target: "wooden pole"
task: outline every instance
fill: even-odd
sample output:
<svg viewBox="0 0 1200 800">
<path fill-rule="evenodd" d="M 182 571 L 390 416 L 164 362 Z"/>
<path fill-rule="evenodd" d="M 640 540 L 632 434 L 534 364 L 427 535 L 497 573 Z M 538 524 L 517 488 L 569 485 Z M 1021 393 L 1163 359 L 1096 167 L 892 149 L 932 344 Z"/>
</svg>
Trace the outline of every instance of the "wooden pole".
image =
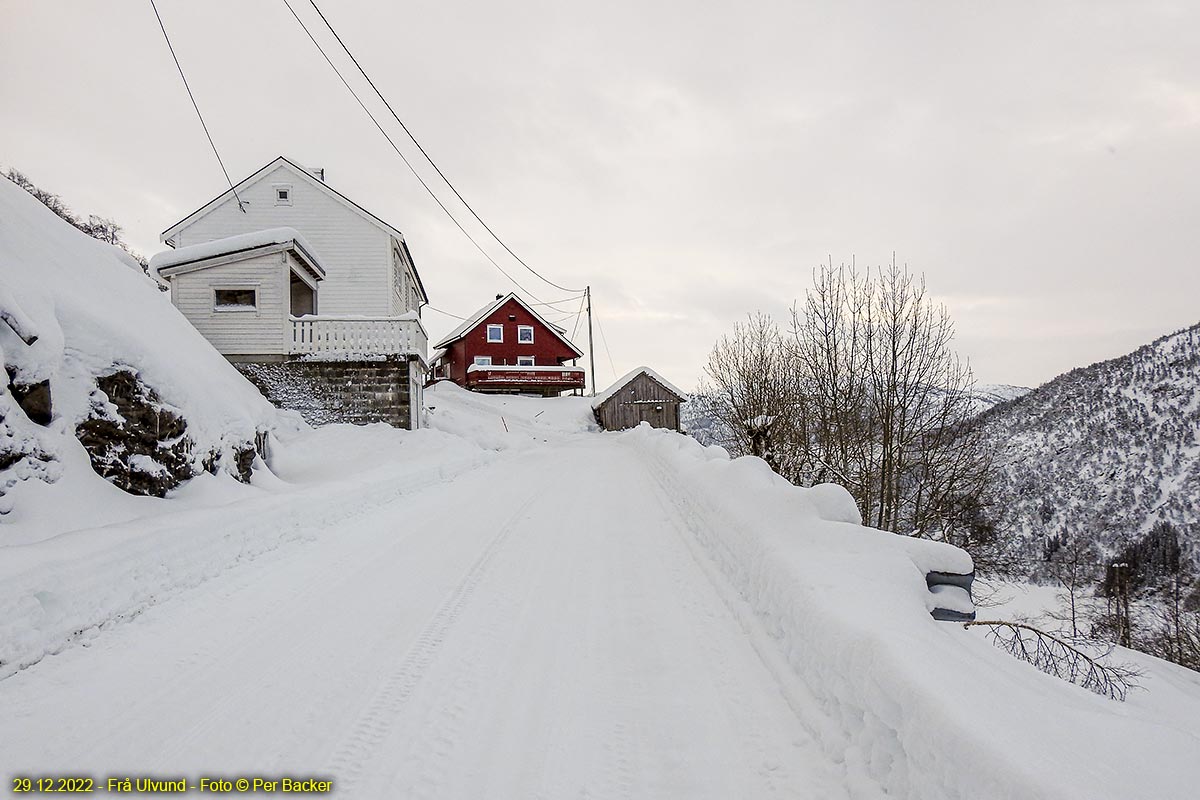
<svg viewBox="0 0 1200 800">
<path fill-rule="evenodd" d="M 593 398 L 596 394 L 596 386 L 593 330 L 590 285 L 585 288 L 585 292 L 587 303 L 589 355 L 591 378 L 591 387 L 590 394 Z"/>
</svg>

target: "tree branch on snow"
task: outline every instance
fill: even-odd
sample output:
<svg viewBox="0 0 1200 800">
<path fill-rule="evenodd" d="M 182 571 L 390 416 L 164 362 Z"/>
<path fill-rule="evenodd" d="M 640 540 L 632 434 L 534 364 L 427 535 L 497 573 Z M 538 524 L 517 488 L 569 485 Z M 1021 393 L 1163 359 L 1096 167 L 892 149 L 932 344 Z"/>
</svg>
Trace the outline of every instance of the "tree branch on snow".
<svg viewBox="0 0 1200 800">
<path fill-rule="evenodd" d="M 964 628 L 984 626 L 995 645 L 1046 673 L 1106 697 L 1123 702 L 1126 698 L 1128 690 L 1137 686 L 1137 679 L 1142 673 L 1134 667 L 1124 664 L 1101 663 L 1111 652 L 1111 648 L 1099 655 L 1093 656 L 1065 640 L 1026 624 L 1000 620 L 984 620 L 964 623 Z"/>
</svg>

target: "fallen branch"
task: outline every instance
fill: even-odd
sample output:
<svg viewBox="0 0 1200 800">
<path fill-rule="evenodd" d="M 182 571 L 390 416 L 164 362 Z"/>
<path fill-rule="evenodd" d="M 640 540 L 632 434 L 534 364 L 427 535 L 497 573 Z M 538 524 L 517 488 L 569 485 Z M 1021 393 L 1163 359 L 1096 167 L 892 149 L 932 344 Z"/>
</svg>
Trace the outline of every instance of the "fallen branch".
<svg viewBox="0 0 1200 800">
<path fill-rule="evenodd" d="M 1136 680 L 1142 673 L 1130 665 L 1100 663 L 1112 650 L 1098 656 L 1092 656 L 1065 640 L 1029 625 L 1008 621 L 984 620 L 964 623 L 964 628 L 986 626 L 993 643 L 1017 658 L 1031 664 L 1046 673 L 1082 687 L 1100 695 L 1123 702 L 1129 689 L 1137 687 Z"/>
</svg>

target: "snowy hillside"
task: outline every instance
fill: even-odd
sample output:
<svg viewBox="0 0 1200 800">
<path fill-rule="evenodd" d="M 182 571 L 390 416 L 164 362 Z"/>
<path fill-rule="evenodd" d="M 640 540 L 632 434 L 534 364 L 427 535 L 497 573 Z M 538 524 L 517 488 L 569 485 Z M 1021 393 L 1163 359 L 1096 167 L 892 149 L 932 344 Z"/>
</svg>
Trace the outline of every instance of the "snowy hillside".
<svg viewBox="0 0 1200 800">
<path fill-rule="evenodd" d="M 974 402 L 975 413 L 982 413 L 998 404 L 1014 400 L 1032 391 L 1027 387 L 1016 386 L 1005 384 L 976 384 L 972 392 L 972 398 Z"/>
<path fill-rule="evenodd" d="M 248 477 L 258 436 L 281 423 L 277 412 L 195 331 L 127 253 L 82 234 L 9 181 L 0 178 L 0 346 L 9 380 L 0 398 L 0 544 L 31 540 L 79 525 L 136 514 L 149 506 L 129 494 L 160 495 L 204 471 Z"/>
<path fill-rule="evenodd" d="M 1200 329 L 1200 325 L 1163 337 L 1126 356 L 1073 370 L 1015 400 L 997 405 L 981 419 L 996 454 L 1002 477 L 995 486 L 992 500 L 1000 530 L 1015 537 L 1020 555 L 1034 560 L 1042 555 L 1047 539 L 1085 533 L 1110 552 L 1148 532 L 1158 521 L 1172 522 L 1189 542 L 1194 555 L 1200 552 L 1200 405 Z"/>
<path fill-rule="evenodd" d="M 22 547 L 0 547 L 0 727 L 5 769 L 15 774 L 71 774 L 274 775 L 329 777 L 339 797 L 575 797 L 1070 798 L 1188 797 L 1200 780 L 1200 676 L 1146 657 L 1142 690 L 1121 704 L 1037 672 L 960 625 L 933 621 L 927 571 L 970 571 L 970 556 L 950 546 L 863 529 L 845 492 L 835 487 L 794 488 L 753 457 L 731 460 L 722 450 L 667 431 L 598 432 L 585 399 L 485 398 L 443 383 L 428 392 L 430 428 L 409 433 L 381 425 L 281 431 L 267 471 L 218 493 L 186 486 L 173 506 L 122 525 L 95 525 Z"/>
</svg>

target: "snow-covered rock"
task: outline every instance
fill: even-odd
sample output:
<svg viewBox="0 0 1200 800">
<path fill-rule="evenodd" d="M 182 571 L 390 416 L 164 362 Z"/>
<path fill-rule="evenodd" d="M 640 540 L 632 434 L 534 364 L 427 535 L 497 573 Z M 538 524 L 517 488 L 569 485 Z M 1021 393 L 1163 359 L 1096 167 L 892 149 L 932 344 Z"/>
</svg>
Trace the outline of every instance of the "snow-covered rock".
<svg viewBox="0 0 1200 800">
<path fill-rule="evenodd" d="M 0 508 L 11 522 L 23 517 L 22 498 L 30 478 L 54 484 L 61 502 L 39 505 L 40 535 L 49 535 L 91 515 L 90 500 L 109 491 L 83 459 L 67 456 L 85 452 L 77 436 L 90 442 L 91 461 L 134 492 L 159 494 L 207 468 L 245 477 L 247 452 L 253 453 L 257 435 L 278 425 L 277 411 L 184 319 L 152 281 L 112 247 L 78 232 L 13 183 L 0 179 L 0 351 L 10 380 L 0 399 Z M 126 402 L 125 415 L 99 385 L 117 375 L 128 375 L 126 395 L 140 398 L 142 413 Z M 40 404 L 30 404 L 30 393 L 45 388 Z"/>
</svg>

